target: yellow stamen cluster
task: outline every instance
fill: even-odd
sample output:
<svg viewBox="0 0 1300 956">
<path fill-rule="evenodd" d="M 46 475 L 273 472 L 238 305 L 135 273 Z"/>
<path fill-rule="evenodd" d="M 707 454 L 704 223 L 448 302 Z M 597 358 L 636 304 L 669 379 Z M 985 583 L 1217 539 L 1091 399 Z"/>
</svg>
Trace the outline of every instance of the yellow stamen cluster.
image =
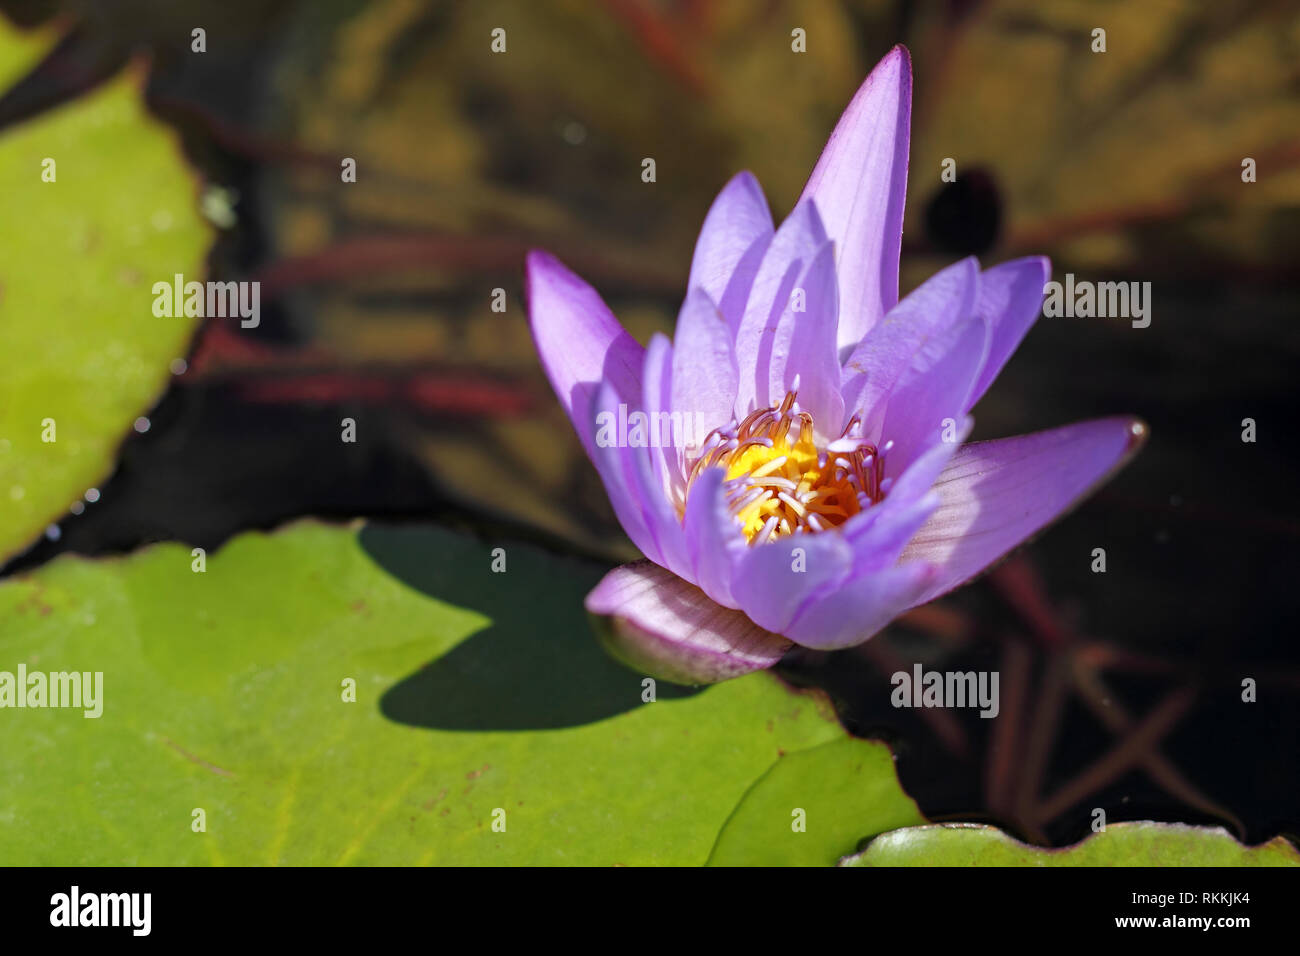
<svg viewBox="0 0 1300 956">
<path fill-rule="evenodd" d="M 780 406 L 756 410 L 739 423 L 710 433 L 699 456 L 688 467 L 688 488 L 707 467 L 724 467 L 727 502 L 749 544 L 754 545 L 786 535 L 818 532 L 839 526 L 883 497 L 881 457 L 874 446 L 857 439 L 858 419 L 851 421 L 840 438 L 821 451 L 815 443 L 813 417 L 798 408 L 796 392 L 790 391 Z"/>
</svg>

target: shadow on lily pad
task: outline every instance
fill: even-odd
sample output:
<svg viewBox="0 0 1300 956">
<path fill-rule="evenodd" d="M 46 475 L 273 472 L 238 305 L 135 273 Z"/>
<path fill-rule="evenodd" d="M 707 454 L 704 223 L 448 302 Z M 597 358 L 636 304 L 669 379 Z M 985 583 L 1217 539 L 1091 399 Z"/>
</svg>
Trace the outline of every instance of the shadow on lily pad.
<svg viewBox="0 0 1300 956">
<path fill-rule="evenodd" d="M 491 571 L 493 545 L 437 527 L 403 528 L 371 524 L 360 531 L 360 545 L 374 561 L 405 584 L 433 598 L 486 616 L 492 624 L 386 691 L 379 707 L 386 718 L 405 724 L 452 731 L 510 731 L 558 729 L 592 723 L 643 706 L 643 676 L 621 665 L 602 650 L 587 618 L 582 600 L 607 569 L 594 563 L 552 555 L 528 545 L 509 543 L 506 547 L 507 572 Z M 702 691 L 657 680 L 654 694 L 660 700 L 689 696 Z"/>
</svg>

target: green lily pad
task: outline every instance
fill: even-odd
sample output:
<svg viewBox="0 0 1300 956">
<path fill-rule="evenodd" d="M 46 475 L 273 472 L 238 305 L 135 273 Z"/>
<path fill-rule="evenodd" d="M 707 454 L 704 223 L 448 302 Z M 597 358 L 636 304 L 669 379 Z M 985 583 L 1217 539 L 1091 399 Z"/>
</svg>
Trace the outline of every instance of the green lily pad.
<svg viewBox="0 0 1300 956">
<path fill-rule="evenodd" d="M 810 749 L 784 755 L 747 793 L 722 829 L 708 861 L 710 865 L 825 865 L 854 850 L 865 836 L 901 827 L 912 827 L 926 822 L 915 803 L 901 790 L 890 749 L 882 743 L 846 737 Z"/>
<path fill-rule="evenodd" d="M 1300 853 L 1281 836 L 1256 847 L 1243 846 L 1223 829 L 1148 822 L 1115 823 L 1075 845 L 1060 849 L 1045 849 L 1022 844 L 996 828 L 971 825 L 935 825 L 901 829 L 876 837 L 863 852 L 841 862 L 847 866 L 1288 866 L 1300 865 Z"/>
<path fill-rule="evenodd" d="M 595 646 L 580 599 L 604 569 L 515 544 L 504 544 L 505 572 L 493 572 L 494 546 L 445 531 L 342 528 L 304 522 L 276 533 L 237 536 L 197 572 L 188 546 L 158 545 L 124 558 L 94 561 L 68 556 L 0 585 L 0 670 L 102 672 L 102 715 L 94 719 L 73 708 L 6 709 L 6 745 L 0 749 L 0 858 L 12 864 L 703 864 L 734 807 L 771 767 L 794 768 L 800 751 L 845 738 L 822 699 L 792 691 L 765 672 L 673 698 L 662 684 L 654 702 L 643 701 L 643 676 L 574 649 Z M 458 676 L 479 689 L 462 695 L 454 726 L 436 700 L 426 706 L 393 696 L 459 653 Z M 602 704 L 585 714 L 527 719 L 526 708 L 563 710 L 595 689 Z M 821 842 L 823 805 L 808 795 L 814 813 L 810 839 Z M 481 639 L 490 653 L 465 656 L 466 647 Z M 511 680 L 484 675 L 494 659 Z M 347 681 L 355 681 L 355 702 L 345 701 Z M 534 662 L 529 668 L 514 668 L 515 654 Z"/>
<path fill-rule="evenodd" d="M 0 562 L 21 550 L 111 471 L 117 446 L 167 385 L 170 361 L 184 355 L 197 319 L 154 317 L 152 285 L 181 273 L 200 281 L 209 233 L 195 210 L 196 183 L 182 162 L 176 138 L 145 112 L 140 95 L 141 75 L 136 70 L 75 101 L 0 134 L 0 179 L 4 184 L 5 227 L 0 237 Z M 0 90 L 22 76 L 53 45 L 49 35 L 22 35 L 0 21 Z M 54 182 L 43 181 L 46 159 L 53 160 Z"/>
</svg>

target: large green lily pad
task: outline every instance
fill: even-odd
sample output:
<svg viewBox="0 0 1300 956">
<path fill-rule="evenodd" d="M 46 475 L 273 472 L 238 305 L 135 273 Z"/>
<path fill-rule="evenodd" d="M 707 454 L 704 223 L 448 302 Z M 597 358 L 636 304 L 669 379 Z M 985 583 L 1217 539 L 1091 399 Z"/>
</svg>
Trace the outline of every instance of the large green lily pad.
<svg viewBox="0 0 1300 956">
<path fill-rule="evenodd" d="M 74 708 L 6 710 L 6 746 L 0 750 L 0 858 L 11 864 L 701 864 L 746 791 L 773 766 L 789 767 L 797 752 L 846 738 L 820 698 L 791 691 L 767 673 L 691 693 L 659 685 L 655 702 L 643 702 L 643 676 L 610 663 L 595 646 L 580 600 L 605 569 L 517 545 L 505 545 L 506 571 L 494 573 L 492 545 L 444 531 L 338 528 L 307 522 L 273 534 L 249 533 L 232 540 L 197 573 L 189 547 L 166 543 L 114 561 L 61 557 L 29 575 L 0 583 L 0 671 L 102 671 L 102 717 L 88 718 Z M 411 699 L 411 687 L 447 690 L 454 683 L 435 673 L 454 659 L 457 680 L 467 687 L 455 709 Z M 572 712 L 574 698 L 595 698 L 588 713 Z M 343 700 L 348 679 L 355 681 L 356 703 Z M 196 809 L 202 809 L 206 830 L 195 832 Z M 528 718 L 527 708 L 563 713 Z M 466 652 L 478 640 L 487 652 Z"/>
<path fill-rule="evenodd" d="M 0 180 L 3 184 L 4 229 L 0 231 L 0 562 L 19 551 L 111 472 L 118 444 L 166 386 L 171 360 L 184 355 L 197 319 L 154 317 L 152 285 L 178 274 L 201 281 L 208 234 L 195 209 L 196 184 L 184 165 L 175 138 L 145 112 L 140 95 L 141 75 L 134 72 L 51 112 L 0 134 Z M 0 20 L 0 90 L 22 77 L 53 43 L 51 36 L 18 34 Z M 53 159 L 54 182 L 43 181 L 44 160 Z"/>
<path fill-rule="evenodd" d="M 611 864 L 827 865 L 872 840 L 849 865 L 1268 865 L 1300 862 L 1284 840 L 1246 849 L 1220 830 L 1156 824 L 1119 824 L 1071 849 L 1047 851 L 1023 845 L 988 827 L 928 826 L 899 785 L 888 747 L 846 736 L 820 696 L 798 693 L 765 672 L 701 690 L 658 684 L 650 701 L 645 677 L 614 663 L 597 649 L 580 602 L 604 568 L 513 543 L 496 545 L 435 528 L 336 527 L 305 521 L 273 534 L 245 533 L 211 556 L 177 544 L 155 546 L 125 558 L 95 561 L 68 556 L 0 584 L 0 692 L 8 729 L 0 760 L 0 858 L 11 864 Z M 13 677 L 24 671 L 101 673 L 98 698 L 75 707 L 14 707 Z"/>
<path fill-rule="evenodd" d="M 1256 847 L 1243 846 L 1223 829 L 1148 822 L 1115 823 L 1077 844 L 1061 849 L 1045 849 L 1022 844 L 996 828 L 970 825 L 934 825 L 901 829 L 876 837 L 863 852 L 842 862 L 846 866 L 1293 866 L 1300 865 L 1300 854 L 1281 836 Z"/>
</svg>

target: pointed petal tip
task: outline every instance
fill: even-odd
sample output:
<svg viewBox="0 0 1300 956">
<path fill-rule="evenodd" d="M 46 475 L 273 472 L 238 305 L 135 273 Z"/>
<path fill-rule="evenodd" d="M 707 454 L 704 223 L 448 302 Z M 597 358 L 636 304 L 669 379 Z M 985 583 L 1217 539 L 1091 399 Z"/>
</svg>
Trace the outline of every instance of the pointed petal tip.
<svg viewBox="0 0 1300 956">
<path fill-rule="evenodd" d="M 1018 269 L 1025 269 L 1035 266 L 1040 270 L 1043 282 L 1046 283 L 1051 277 L 1051 261 L 1049 256 L 1043 255 L 1031 255 L 1008 260 L 990 267 L 986 272 L 1005 268 Z"/>
<path fill-rule="evenodd" d="M 1144 446 L 1150 435 L 1150 428 L 1144 420 L 1135 416 L 1130 416 L 1128 420 L 1129 424 L 1129 453 L 1135 452 Z"/>
<path fill-rule="evenodd" d="M 708 598 L 700 589 L 649 561 L 640 561 L 613 569 L 588 596 L 585 603 L 599 640 L 610 654 L 635 670 L 683 685 L 712 684 L 775 665 L 792 644 L 789 640 L 757 627 L 741 612 L 721 607 Z"/>
<path fill-rule="evenodd" d="M 896 70 L 905 81 L 910 85 L 912 70 L 912 59 L 910 50 L 904 43 L 899 43 L 892 46 L 870 71 L 871 75 L 890 70 Z"/>
<path fill-rule="evenodd" d="M 572 274 L 570 270 L 556 257 L 548 251 L 534 247 L 525 253 L 525 300 L 531 317 L 536 285 L 546 281 L 548 276 L 557 275 Z"/>
<path fill-rule="evenodd" d="M 560 402 L 570 418 L 588 456 L 594 458 L 593 431 L 588 415 L 600 383 L 611 383 L 623 402 L 637 402 L 641 396 L 644 349 L 622 326 L 596 290 L 553 255 L 534 248 L 527 253 L 525 281 L 527 321 L 540 363 Z"/>
<path fill-rule="evenodd" d="M 900 88 L 910 103 L 912 84 L 912 60 L 909 48 L 902 43 L 896 45 L 889 51 L 872 72 L 874 73 L 884 67 L 892 69 L 897 72 Z"/>
<path fill-rule="evenodd" d="M 727 184 L 729 186 L 736 184 L 743 184 L 761 197 L 763 196 L 761 184 L 756 175 L 750 169 L 742 169 L 734 174 Z"/>
<path fill-rule="evenodd" d="M 831 239 L 825 228 L 825 222 L 814 196 L 808 196 L 801 198 L 789 215 L 790 220 L 800 216 L 807 221 L 805 226 L 819 248 Z"/>
<path fill-rule="evenodd" d="M 549 251 L 539 248 L 530 248 L 525 255 L 525 264 L 526 272 L 530 274 L 540 269 L 559 266 L 563 268 L 562 263 Z"/>
<path fill-rule="evenodd" d="M 1127 440 L 1125 448 L 1108 474 L 1107 478 L 1113 475 L 1128 464 L 1146 444 L 1150 436 L 1150 429 L 1145 420 L 1135 416 L 1128 416 L 1123 419 L 1127 424 Z"/>
<path fill-rule="evenodd" d="M 738 194 L 745 193 L 755 209 L 761 210 L 766 217 L 770 226 L 770 209 L 758 177 L 750 169 L 741 169 L 730 177 L 714 199 L 710 207 L 710 213 L 722 206 L 734 203 Z"/>
<path fill-rule="evenodd" d="M 669 335 L 662 331 L 656 329 L 651 335 L 646 347 L 647 354 L 652 347 L 657 350 L 672 347 L 672 339 Z"/>
<path fill-rule="evenodd" d="M 1037 266 L 1041 274 L 1041 281 L 1043 285 L 1045 295 L 1046 289 L 1046 284 L 1051 281 L 1052 273 L 1052 266 L 1050 257 L 1043 255 L 1037 255 L 1035 256 L 1025 257 L 1023 261 L 1027 264 L 1032 264 Z"/>
<path fill-rule="evenodd" d="M 1136 415 L 1116 415 L 1094 420 L 1095 425 L 1112 424 L 1124 434 L 1124 443 L 1115 456 L 1113 464 L 1100 475 L 1094 485 L 1089 489 L 1088 494 L 1107 482 L 1133 459 L 1145 445 L 1150 435 L 1150 428 L 1145 420 Z M 1086 420 L 1077 424 L 1084 427 L 1090 423 Z"/>
</svg>

